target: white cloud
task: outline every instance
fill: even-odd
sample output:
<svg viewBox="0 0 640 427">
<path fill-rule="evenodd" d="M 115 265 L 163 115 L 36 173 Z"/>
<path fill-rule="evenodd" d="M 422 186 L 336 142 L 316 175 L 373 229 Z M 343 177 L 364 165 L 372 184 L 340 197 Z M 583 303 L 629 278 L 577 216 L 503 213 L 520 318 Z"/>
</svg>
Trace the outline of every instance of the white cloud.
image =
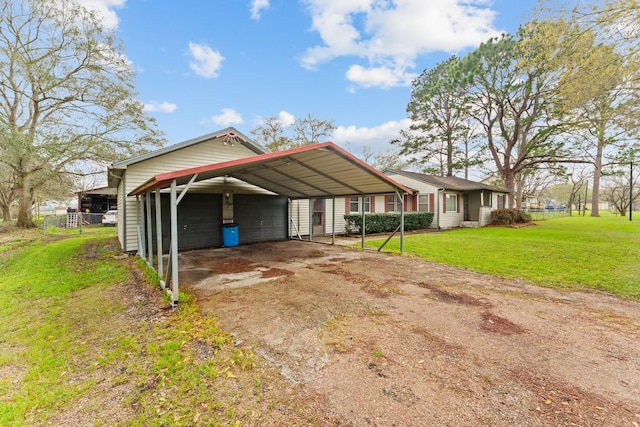
<svg viewBox="0 0 640 427">
<path fill-rule="evenodd" d="M 399 121 L 388 121 L 378 126 L 372 127 L 340 126 L 335 129 L 332 136 L 332 141 L 340 145 L 348 145 L 350 150 L 361 152 L 361 147 L 367 146 L 375 152 L 382 151 L 387 149 L 390 141 L 400 137 L 400 130 L 409 128 L 411 121 L 408 117 Z"/>
<path fill-rule="evenodd" d="M 365 65 L 351 65 L 346 77 L 355 83 L 365 86 L 388 86 L 408 85 L 417 56 L 439 51 L 452 53 L 475 46 L 500 32 L 493 27 L 495 12 L 488 8 L 488 0 L 442 0 L 436 1 L 414 0 L 391 1 L 379 0 L 308 0 L 309 12 L 312 16 L 312 29 L 319 33 L 324 43 L 307 49 L 301 60 L 303 66 L 312 70 L 323 63 L 339 57 L 350 56 L 359 57 L 366 61 Z"/>
<path fill-rule="evenodd" d="M 114 9 L 119 8 L 124 6 L 126 0 L 77 0 L 77 3 L 83 6 L 87 9 L 97 12 L 101 17 L 104 26 L 109 29 L 116 29 L 119 23 L 119 19 Z"/>
<path fill-rule="evenodd" d="M 251 5 L 251 18 L 257 21 L 260 19 L 260 14 L 263 9 L 268 9 L 269 5 L 269 0 L 252 0 Z"/>
<path fill-rule="evenodd" d="M 151 103 L 145 103 L 142 109 L 146 112 L 156 112 L 171 113 L 177 109 L 177 105 L 166 101 L 161 102 L 153 101 L 149 102 Z"/>
<path fill-rule="evenodd" d="M 244 121 L 241 115 L 231 108 L 223 108 L 220 115 L 213 116 L 205 122 L 215 123 L 214 124 L 222 126 L 227 126 L 235 124 L 242 124 Z"/>
<path fill-rule="evenodd" d="M 207 78 L 214 78 L 218 76 L 218 71 L 220 70 L 224 57 L 219 52 L 212 50 L 208 45 L 189 42 L 189 52 L 193 59 L 190 63 L 190 68 L 198 75 Z"/>
<path fill-rule="evenodd" d="M 412 80 L 416 78 L 416 74 L 412 73 L 408 73 L 405 69 L 391 69 L 385 66 L 377 67 L 365 68 L 359 65 L 352 65 L 345 74 L 348 80 L 363 87 L 377 87 L 388 88 L 396 86 L 402 86 L 409 85 Z"/>
<path fill-rule="evenodd" d="M 295 116 L 288 112 L 283 110 L 278 115 L 278 119 L 283 126 L 284 128 L 289 127 L 293 125 L 295 121 Z"/>
</svg>

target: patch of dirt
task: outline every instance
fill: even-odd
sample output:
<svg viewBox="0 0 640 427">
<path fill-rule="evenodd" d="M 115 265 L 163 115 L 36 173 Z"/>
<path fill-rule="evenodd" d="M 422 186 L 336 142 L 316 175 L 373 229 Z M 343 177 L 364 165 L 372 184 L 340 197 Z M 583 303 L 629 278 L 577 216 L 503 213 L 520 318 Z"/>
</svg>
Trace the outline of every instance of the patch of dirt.
<svg viewBox="0 0 640 427">
<path fill-rule="evenodd" d="M 293 241 L 287 241 L 181 253 L 181 283 L 193 292 L 202 309 L 218 318 L 223 329 L 233 333 L 240 344 L 249 346 L 296 387 L 297 399 L 313 403 L 326 426 L 477 426 L 564 426 L 639 425 L 640 417 L 640 304 L 594 293 L 560 291 L 430 263 L 411 256 L 401 256 Z M 210 349 L 202 348 L 197 353 L 204 359 Z M 226 261 L 227 273 L 219 273 Z"/>
<path fill-rule="evenodd" d="M 515 324 L 507 319 L 486 311 L 481 314 L 481 319 L 480 328 L 484 331 L 498 333 L 503 335 L 522 334 L 526 332 L 526 329 L 520 326 Z"/>
</svg>

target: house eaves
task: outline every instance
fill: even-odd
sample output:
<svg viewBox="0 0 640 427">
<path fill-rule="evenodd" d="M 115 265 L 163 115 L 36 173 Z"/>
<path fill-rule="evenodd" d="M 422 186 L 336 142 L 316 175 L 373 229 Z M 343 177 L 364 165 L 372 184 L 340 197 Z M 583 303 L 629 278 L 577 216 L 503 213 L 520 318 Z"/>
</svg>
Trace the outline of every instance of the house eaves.
<svg viewBox="0 0 640 427">
<path fill-rule="evenodd" d="M 444 177 L 424 174 L 415 172 L 396 170 L 385 170 L 384 173 L 389 173 L 401 175 L 412 179 L 432 185 L 445 190 L 456 191 L 471 191 L 488 190 L 498 192 L 510 193 L 508 189 L 501 187 L 490 185 L 453 176 L 449 177 Z"/>
</svg>

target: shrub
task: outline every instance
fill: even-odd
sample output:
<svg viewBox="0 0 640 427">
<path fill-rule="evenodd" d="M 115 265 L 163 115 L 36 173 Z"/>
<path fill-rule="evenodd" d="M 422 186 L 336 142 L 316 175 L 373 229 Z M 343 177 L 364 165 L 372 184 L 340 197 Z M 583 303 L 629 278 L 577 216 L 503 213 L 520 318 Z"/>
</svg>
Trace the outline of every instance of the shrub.
<svg viewBox="0 0 640 427">
<path fill-rule="evenodd" d="M 392 232 L 400 225 L 400 213 L 371 213 L 365 215 L 365 232 L 369 234 L 373 233 Z M 404 230 L 409 231 L 429 228 L 433 219 L 433 213 L 405 213 L 404 218 Z M 343 216 L 346 222 L 345 229 L 347 233 L 361 233 L 362 221 L 362 214 L 348 214 Z"/>
<path fill-rule="evenodd" d="M 508 225 L 518 223 L 524 223 L 531 222 L 532 219 L 530 215 L 518 209 L 498 209 L 491 212 L 491 216 L 492 224 L 497 225 Z"/>
</svg>

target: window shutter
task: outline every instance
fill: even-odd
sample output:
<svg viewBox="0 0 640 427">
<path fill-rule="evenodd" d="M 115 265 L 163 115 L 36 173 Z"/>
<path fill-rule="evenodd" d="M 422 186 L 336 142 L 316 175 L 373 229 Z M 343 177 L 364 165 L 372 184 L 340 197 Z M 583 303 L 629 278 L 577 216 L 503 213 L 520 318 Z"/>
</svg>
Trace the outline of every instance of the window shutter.
<svg viewBox="0 0 640 427">
<path fill-rule="evenodd" d="M 389 203 L 389 197 L 392 197 L 390 196 L 385 195 L 384 198 L 385 196 L 385 213 L 389 212 L 388 211 Z"/>
<path fill-rule="evenodd" d="M 412 210 L 413 212 L 417 212 L 418 210 L 418 197 L 419 196 L 416 195 L 412 196 Z"/>
<path fill-rule="evenodd" d="M 375 196 L 370 196 L 370 212 L 373 213 L 375 212 Z"/>
<path fill-rule="evenodd" d="M 443 213 L 446 213 L 447 210 L 446 209 L 447 197 L 445 193 L 443 193 Z"/>
<path fill-rule="evenodd" d="M 345 213 L 348 214 L 350 213 L 350 199 L 351 198 L 347 197 L 345 199 Z"/>
<path fill-rule="evenodd" d="M 435 197 L 434 193 L 430 193 L 429 196 L 429 207 L 428 211 L 432 213 L 435 213 Z"/>
<path fill-rule="evenodd" d="M 458 195 L 456 196 L 457 204 L 457 213 L 460 213 L 461 211 L 461 199 L 460 195 Z"/>
<path fill-rule="evenodd" d="M 406 212 L 407 212 L 408 206 L 408 197 L 405 193 L 405 195 L 403 195 L 403 211 Z"/>
</svg>

